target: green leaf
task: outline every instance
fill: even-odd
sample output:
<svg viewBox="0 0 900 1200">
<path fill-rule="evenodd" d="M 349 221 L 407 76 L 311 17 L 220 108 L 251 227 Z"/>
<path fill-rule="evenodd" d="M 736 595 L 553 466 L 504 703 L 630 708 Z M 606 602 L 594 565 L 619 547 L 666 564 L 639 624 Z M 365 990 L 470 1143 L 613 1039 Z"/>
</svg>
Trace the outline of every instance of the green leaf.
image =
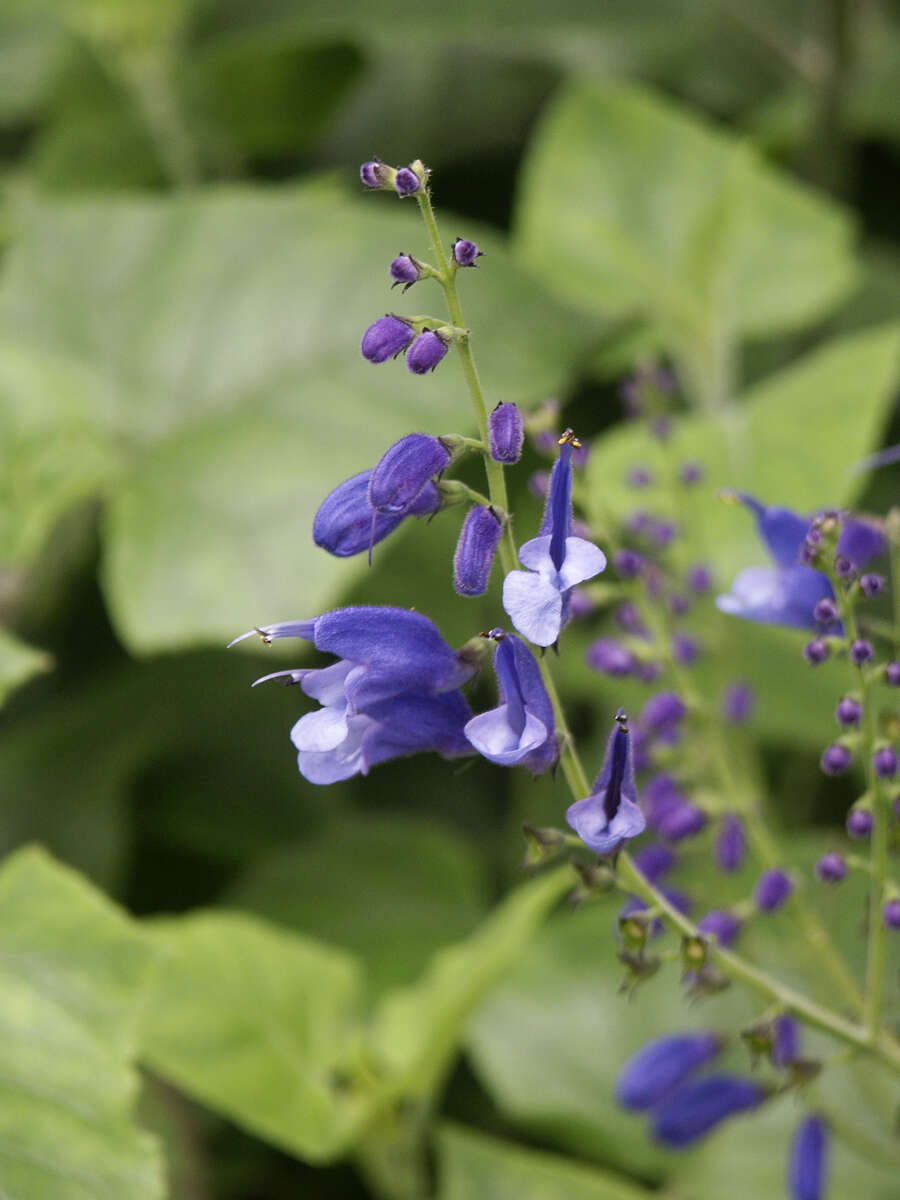
<svg viewBox="0 0 900 1200">
<path fill-rule="evenodd" d="M 50 663 L 48 655 L 19 641 L 0 628 L 0 707 L 12 692 L 36 674 L 49 669 Z"/>
<path fill-rule="evenodd" d="M 301 188 L 230 188 L 169 199 L 109 199 L 25 207 L 0 286 L 0 322 L 21 355 L 68 381 L 79 428 L 103 450 L 103 469 L 92 472 L 95 487 L 111 497 L 105 532 L 104 585 L 114 621 L 129 647 L 143 651 L 195 641 L 222 641 L 250 625 L 296 611 L 321 611 L 365 569 L 364 556 L 351 563 L 336 561 L 314 547 L 308 533 L 316 507 L 332 486 L 373 463 L 390 442 L 413 428 L 440 433 L 472 427 L 459 363 L 451 356 L 432 377 L 413 377 L 400 362 L 373 366 L 358 355 L 360 334 L 386 309 L 441 312 L 440 293 L 424 283 L 407 301 L 388 290 L 387 263 L 400 247 L 428 254 L 415 208 L 387 195 L 348 201 L 329 186 L 317 182 Z M 592 329 L 576 325 L 511 263 L 500 238 L 465 224 L 487 251 L 483 268 L 460 281 L 467 323 L 472 328 L 488 398 L 529 403 L 562 386 Z M 31 375 L 9 370 L 10 383 L 0 394 L 0 422 L 26 410 L 40 385 Z M 41 475 L 42 485 L 63 496 L 83 471 L 78 459 L 56 462 Z M 40 495 L 36 482 L 17 496 L 9 525 Z M 122 472 L 110 477 L 106 455 L 111 447 Z"/>
<path fill-rule="evenodd" d="M 519 254 L 560 296 L 588 311 L 614 317 L 636 316 L 653 322 L 699 397 L 712 404 L 728 398 L 730 362 L 740 337 L 772 335 L 805 326 L 828 312 L 846 292 L 853 279 L 850 223 L 842 211 L 765 165 L 748 146 L 649 93 L 623 85 L 577 82 L 566 87 L 547 115 L 530 147 L 519 198 L 516 243 Z"/>
<path fill-rule="evenodd" d="M 412 983 L 436 948 L 470 934 L 484 910 L 485 883 L 471 848 L 453 831 L 424 820 L 401 814 L 385 817 L 346 812 L 318 837 L 279 849 L 253 864 L 229 891 L 224 901 L 355 952 L 366 964 L 371 984 L 377 989 Z"/>
<path fill-rule="evenodd" d="M 4 1048 L 0 1085 L 0 1178 L 4 1195 L 22 1200 L 97 1200 L 101 1197 L 132 1197 L 136 1200 L 161 1200 L 164 1192 L 162 1167 L 153 1138 L 135 1128 L 131 1115 L 138 1079 L 130 1064 L 136 1045 L 136 1022 L 153 954 L 144 936 L 118 909 L 69 869 L 56 864 L 42 850 L 28 849 L 7 860 L 0 872 L 0 1014 Z"/>
<path fill-rule="evenodd" d="M 189 1095 L 287 1151 L 316 1163 L 339 1157 L 351 1143 L 365 1113 L 363 1103 L 341 1085 L 341 1075 L 360 1036 L 361 973 L 355 960 L 346 954 L 237 913 L 197 912 L 187 917 L 155 922 L 150 928 L 162 959 L 142 1032 L 143 1057 L 154 1070 Z"/>
<path fill-rule="evenodd" d="M 630 1182 L 556 1155 L 522 1147 L 445 1123 L 438 1130 L 439 1182 L 438 1200 L 534 1200 L 646 1200 L 652 1193 Z"/>
</svg>

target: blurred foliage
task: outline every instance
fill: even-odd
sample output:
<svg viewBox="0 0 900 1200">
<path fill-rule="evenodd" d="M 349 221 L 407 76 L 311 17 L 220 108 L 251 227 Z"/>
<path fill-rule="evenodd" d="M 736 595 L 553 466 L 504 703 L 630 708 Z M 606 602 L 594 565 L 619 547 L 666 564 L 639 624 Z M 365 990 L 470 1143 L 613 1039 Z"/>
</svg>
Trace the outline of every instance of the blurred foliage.
<svg viewBox="0 0 900 1200">
<path fill-rule="evenodd" d="M 499 578 L 479 601 L 461 602 L 448 586 L 459 511 L 409 523 L 365 563 L 330 559 L 313 547 L 308 530 L 321 496 L 408 430 L 472 432 L 461 373 L 452 358 L 425 380 L 359 359 L 359 336 L 389 306 L 411 314 L 438 301 L 423 285 L 404 299 L 387 290 L 390 257 L 426 251 L 413 206 L 358 193 L 356 165 L 370 156 L 430 163 L 444 234 L 474 236 L 488 253 L 460 285 L 488 398 L 534 407 L 552 393 L 592 449 L 578 499 L 597 533 L 638 505 L 676 506 L 691 536 L 672 550 L 677 569 L 707 557 L 720 584 L 763 556 L 747 515 L 712 499 L 715 488 L 739 486 L 801 509 L 849 502 L 877 512 L 897 500 L 898 468 L 856 475 L 857 460 L 900 437 L 896 405 L 900 306 L 900 17 L 888 1 L 656 0 L 463 1 L 450 8 L 398 0 L 7 0 L 0 9 L 0 728 L 0 843 L 7 853 L 36 838 L 150 923 L 138 925 L 65 867 L 30 849 L 2 867 L 5 1055 L 0 1189 L 31 1200 L 163 1195 L 159 1150 L 132 1119 L 137 1050 L 153 1071 L 140 1112 L 164 1150 L 173 1200 L 380 1197 L 405 1171 L 428 1172 L 409 1136 L 427 1131 L 448 1080 L 453 1118 L 434 1137 L 439 1200 L 635 1199 L 661 1180 L 681 1200 L 703 1200 L 737 1177 L 748 1199 L 778 1194 L 792 1111 L 781 1101 L 676 1160 L 649 1145 L 640 1121 L 615 1109 L 610 1086 L 627 1052 L 656 1031 L 754 1013 L 737 990 L 694 1011 L 659 977 L 629 1004 L 619 996 L 611 904 L 560 915 L 534 936 L 568 882 L 550 874 L 507 893 L 517 878 L 521 821 L 559 823 L 568 797 L 562 781 L 428 759 L 394 763 L 325 791 L 298 778 L 287 733 L 299 710 L 295 691 L 247 687 L 254 675 L 299 661 L 296 650 L 221 647 L 247 627 L 363 600 L 416 606 L 456 645 L 498 619 Z M 746 677 L 759 695 L 754 720 L 728 743 L 782 827 L 842 820 L 847 781 L 819 781 L 814 768 L 842 682 L 840 665 L 805 671 L 793 633 L 727 622 L 702 600 L 691 619 L 709 652 L 695 678 L 712 703 L 727 679 Z M 581 657 L 595 627 L 573 624 L 557 670 L 587 764 L 599 761 L 608 711 L 642 705 L 647 690 L 597 677 Z M 621 416 L 616 382 L 643 357 L 662 357 L 678 369 L 683 407 L 668 457 Z M 834 1195 L 889 1195 L 891 1178 L 837 1151 Z M 860 897 L 848 891 L 823 902 L 852 959 L 859 956 Z M 747 937 L 798 983 L 810 966 L 786 959 L 787 918 Z M 526 476 L 543 464 L 531 449 L 509 483 L 522 536 L 539 518 Z M 891 1107 L 880 1080 L 847 1073 L 831 1099 L 853 1115 L 861 1085 Z M 690 494 L 669 485 L 672 462 L 702 461 L 707 481 Z M 624 486 L 633 464 L 650 465 L 658 483 L 642 498 Z M 697 868 L 691 887 L 714 896 L 707 868 Z M 473 705 L 491 703 L 491 681 L 473 688 Z M 808 864 L 820 834 L 797 851 Z M 355 1166 L 322 1165 L 347 1152 Z"/>
</svg>

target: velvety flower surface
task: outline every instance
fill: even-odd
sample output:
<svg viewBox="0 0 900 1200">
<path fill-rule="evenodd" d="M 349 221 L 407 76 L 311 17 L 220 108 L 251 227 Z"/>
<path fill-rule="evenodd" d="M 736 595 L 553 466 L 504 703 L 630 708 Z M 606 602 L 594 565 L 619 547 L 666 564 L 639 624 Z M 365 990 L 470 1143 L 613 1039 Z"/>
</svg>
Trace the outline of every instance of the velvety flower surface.
<svg viewBox="0 0 900 1200">
<path fill-rule="evenodd" d="M 313 642 L 317 649 L 335 655 L 338 661 L 322 669 L 280 671 L 264 678 L 281 677 L 298 684 L 307 695 L 319 701 L 321 707 L 299 719 L 290 734 L 298 753 L 299 771 L 313 783 L 328 784 L 362 772 L 387 759 L 424 750 L 435 750 L 449 758 L 472 752 L 463 730 L 471 711 L 457 688 L 474 674 L 475 666 L 448 647 L 431 621 L 420 614 L 397 608 L 363 606 L 330 611 L 316 618 L 265 626 L 241 636 L 236 642 L 257 633 L 267 642 L 292 636 Z"/>
<path fill-rule="evenodd" d="M 828 1129 L 821 1117 L 814 1115 L 803 1119 L 796 1129 L 790 1151 L 787 1178 L 791 1200 L 824 1200 L 827 1171 L 828 1139 Z"/>
<path fill-rule="evenodd" d="M 552 471 L 549 493 L 540 535 L 522 545 L 518 554 L 525 569 L 508 572 L 503 584 L 503 606 L 518 631 L 538 646 L 551 646 L 557 641 L 567 617 L 567 600 L 572 587 L 600 573 L 606 567 L 606 557 L 600 549 L 587 540 L 571 536 L 572 444 L 568 440 L 560 446 L 560 455 Z"/>
<path fill-rule="evenodd" d="M 461 528 L 453 561 L 453 571 L 454 587 L 458 594 L 471 597 L 482 595 L 486 589 L 494 557 L 502 531 L 502 525 L 492 509 L 484 506 L 474 506 L 468 513 Z"/>
<path fill-rule="evenodd" d="M 609 853 L 623 840 L 639 835 L 646 828 L 646 818 L 638 806 L 630 737 L 626 719 L 621 710 L 616 719 L 616 725 L 609 738 L 601 772 L 595 782 L 591 795 L 575 802 L 567 810 L 566 821 L 588 847 L 601 855 Z"/>
<path fill-rule="evenodd" d="M 642 1111 L 653 1107 L 674 1087 L 694 1071 L 716 1056 L 721 1048 L 721 1040 L 713 1033 L 704 1031 L 661 1036 L 646 1044 L 629 1059 L 619 1075 L 616 1087 L 616 1098 L 622 1106 L 635 1111 Z"/>
<path fill-rule="evenodd" d="M 655 1137 L 664 1144 L 675 1149 L 686 1147 L 703 1136 L 728 1117 L 757 1107 L 767 1096 L 766 1090 L 758 1085 L 741 1077 L 726 1075 L 712 1075 L 697 1079 L 690 1079 L 671 1090 L 652 1113 L 651 1127 Z"/>
<path fill-rule="evenodd" d="M 379 364 L 398 355 L 408 347 L 414 336 L 414 332 L 408 323 L 393 315 L 387 314 L 368 327 L 363 336 L 361 343 L 361 355 L 372 363 Z"/>
<path fill-rule="evenodd" d="M 485 758 L 500 765 L 523 765 L 537 775 L 552 766 L 558 757 L 553 709 L 534 657 L 526 645 L 516 635 L 506 634 L 499 637 L 494 663 L 501 700 L 499 707 L 473 717 L 466 725 L 465 734 L 472 746 Z"/>
<path fill-rule="evenodd" d="M 368 499 L 372 508 L 384 515 L 405 514 L 431 478 L 440 474 L 450 463 L 452 457 L 441 439 L 426 434 L 414 433 L 403 437 L 387 450 L 371 472 L 368 490 Z"/>
<path fill-rule="evenodd" d="M 494 460 L 509 465 L 515 464 L 521 456 L 524 439 L 524 429 L 521 413 L 515 403 L 499 403 L 490 413 L 488 419 L 488 433 L 490 454 Z"/>
<path fill-rule="evenodd" d="M 364 471 L 343 482 L 328 495 L 319 507 L 313 522 L 313 540 L 317 545 L 338 557 L 349 557 L 368 550 L 392 533 L 407 516 L 424 516 L 435 512 L 441 507 L 441 497 L 435 485 L 429 480 L 405 509 L 388 514 L 375 511 L 369 502 L 370 471 Z"/>
</svg>

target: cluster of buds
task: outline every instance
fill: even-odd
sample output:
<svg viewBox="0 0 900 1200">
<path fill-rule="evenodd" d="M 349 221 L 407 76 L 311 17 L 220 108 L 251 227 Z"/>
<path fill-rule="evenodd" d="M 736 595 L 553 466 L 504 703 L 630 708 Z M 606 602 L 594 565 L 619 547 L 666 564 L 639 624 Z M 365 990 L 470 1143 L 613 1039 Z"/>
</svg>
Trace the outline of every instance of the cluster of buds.
<svg viewBox="0 0 900 1200">
<path fill-rule="evenodd" d="M 370 190 L 394 190 L 402 198 L 415 194 L 427 186 L 429 171 L 419 159 L 404 167 L 396 168 L 383 163 L 376 158 L 362 164 L 360 168 L 360 178 L 363 185 Z"/>
</svg>

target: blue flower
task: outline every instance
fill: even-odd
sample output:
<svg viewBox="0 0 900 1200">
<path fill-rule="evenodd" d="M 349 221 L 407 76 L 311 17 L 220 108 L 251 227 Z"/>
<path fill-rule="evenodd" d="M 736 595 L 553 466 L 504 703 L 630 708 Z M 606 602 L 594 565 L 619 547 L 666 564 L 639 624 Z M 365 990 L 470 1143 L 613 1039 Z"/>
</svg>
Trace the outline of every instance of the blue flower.
<svg viewBox="0 0 900 1200">
<path fill-rule="evenodd" d="M 801 551 L 809 530 L 810 520 L 783 508 L 763 505 L 747 493 L 731 493 L 733 497 L 753 512 L 759 533 L 776 565 L 748 567 L 735 577 L 730 593 L 716 597 L 717 607 L 723 612 L 749 620 L 806 629 L 815 628 L 814 608 L 820 599 L 833 597 L 833 590 L 826 575 L 800 562 Z M 836 550 L 857 568 L 879 553 L 883 545 L 883 534 L 874 524 L 855 519 L 844 520 Z"/>
<path fill-rule="evenodd" d="M 828 1128 L 821 1117 L 814 1115 L 805 1118 L 798 1126 L 792 1141 L 788 1166 L 788 1184 L 792 1200 L 823 1200 L 827 1169 L 828 1139 Z"/>
<path fill-rule="evenodd" d="M 519 552 L 520 561 L 527 570 L 513 570 L 505 577 L 503 588 L 503 606 L 518 631 L 536 645 L 549 646 L 556 642 L 568 615 L 568 599 L 572 587 L 604 571 L 607 559 L 598 547 L 581 538 L 570 536 L 571 526 L 572 449 L 577 443 L 568 430 L 561 443 L 559 458 L 553 468 L 540 535 L 522 545 Z"/>
<path fill-rule="evenodd" d="M 616 1087 L 616 1098 L 622 1106 L 635 1111 L 642 1111 L 653 1107 L 674 1087 L 701 1066 L 716 1056 L 722 1048 L 722 1040 L 715 1034 L 705 1031 L 661 1036 L 646 1044 L 629 1059 L 619 1075 Z"/>
<path fill-rule="evenodd" d="M 652 1115 L 651 1124 L 654 1137 L 670 1148 L 682 1148 L 697 1140 L 729 1116 L 757 1107 L 769 1094 L 765 1088 L 750 1081 L 736 1076 L 722 1075 L 711 1075 L 681 1083 L 668 1093 L 655 1109 Z"/>
<path fill-rule="evenodd" d="M 387 759 L 432 749 L 449 758 L 472 753 L 463 729 L 472 713 L 458 689 L 475 672 L 477 663 L 450 649 L 428 617 L 404 609 L 363 606 L 336 610 L 315 618 L 261 627 L 235 639 L 235 643 L 257 632 L 266 643 L 284 637 L 296 637 L 313 642 L 317 649 L 335 655 L 338 661 L 322 669 L 278 671 L 255 682 L 278 678 L 298 684 L 307 695 L 319 701 L 321 707 L 298 719 L 290 735 L 298 751 L 298 770 L 312 783 L 325 784 L 352 777 Z"/>
<path fill-rule="evenodd" d="M 635 837 L 646 828 L 646 820 L 638 805 L 632 758 L 631 740 L 625 715 L 620 708 L 616 716 L 616 725 L 608 741 L 602 769 L 596 781 L 591 795 L 572 804 L 567 810 L 566 821 L 588 847 L 599 854 L 609 854 L 624 839 Z"/>
<path fill-rule="evenodd" d="M 319 507 L 313 522 L 313 539 L 316 545 L 339 557 L 348 557 L 369 550 L 393 532 L 407 516 L 421 516 L 435 513 L 441 506 L 442 500 L 436 486 L 429 479 L 418 494 L 404 510 L 387 514 L 375 511 L 369 502 L 369 489 L 372 470 L 360 473 L 343 482 L 328 495 Z"/>
<path fill-rule="evenodd" d="M 482 756 L 495 763 L 506 766 L 523 765 L 537 775 L 554 765 L 558 756 L 553 708 L 541 677 L 539 668 L 530 650 L 520 639 L 496 629 L 490 634 L 498 641 L 494 663 L 502 703 L 496 708 L 473 717 L 465 727 L 466 738 Z"/>
</svg>

